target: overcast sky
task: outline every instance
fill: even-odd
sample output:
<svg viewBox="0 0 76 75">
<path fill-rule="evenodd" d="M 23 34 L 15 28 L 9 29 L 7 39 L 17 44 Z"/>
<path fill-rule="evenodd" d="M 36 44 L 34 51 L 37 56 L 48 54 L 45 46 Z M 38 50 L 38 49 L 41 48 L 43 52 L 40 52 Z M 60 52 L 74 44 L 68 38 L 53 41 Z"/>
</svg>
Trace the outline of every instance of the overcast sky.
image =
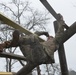
<svg viewBox="0 0 76 75">
<path fill-rule="evenodd" d="M 48 0 L 48 1 L 57 13 L 61 13 L 63 16 L 66 23 L 67 24 L 70 26 L 72 24 L 76 21 L 76 7 L 73 6 L 76 5 L 76 1 L 74 0 L 65 0 L 67 1 L 63 0 Z M 75 54 L 76 50 L 76 35 L 75 35 L 69 39 L 64 45 L 65 45 L 65 49 L 67 61 L 68 67 L 76 71 L 76 52 Z M 32 4 L 33 7 L 38 9 L 39 10 L 43 11 L 45 7 L 43 6 L 39 0 L 28 0 L 33 3 Z M 48 32 L 52 35 L 54 35 L 54 30 L 52 29 L 53 27 L 53 21 L 56 19 L 53 18 L 49 21 L 51 21 L 51 24 L 48 25 L 48 30 L 50 30 L 50 32 Z M 58 54 L 56 51 L 55 55 L 55 59 L 56 63 L 59 63 L 58 55 L 56 54 Z M 3 0 L 2 1 L 7 1 L 4 0 Z M 7 0 L 8 2 L 10 0 Z M 50 16 L 51 18 L 51 15 Z"/>
<path fill-rule="evenodd" d="M 57 13 L 61 13 L 63 16 L 66 23 L 67 24 L 70 26 L 71 25 L 76 21 L 76 7 L 73 7 L 76 5 L 76 1 L 74 0 L 65 0 L 67 1 L 63 0 L 47 0 L 51 5 Z M 76 71 L 76 35 L 75 35 L 69 39 L 64 45 L 65 45 L 65 49 L 67 62 L 68 67 Z M 44 10 L 45 7 L 43 6 L 39 0 L 30 0 L 35 8 L 42 10 Z M 52 28 L 54 26 L 50 24 L 48 25 L 49 27 L 50 32 L 51 30 L 50 34 L 52 34 L 53 36 L 54 32 Z M 59 63 L 58 55 L 56 54 L 58 54 L 56 51 L 55 56 L 56 63 Z M 52 18 L 53 19 L 49 21 L 53 21 L 52 22 L 56 19 Z"/>
</svg>

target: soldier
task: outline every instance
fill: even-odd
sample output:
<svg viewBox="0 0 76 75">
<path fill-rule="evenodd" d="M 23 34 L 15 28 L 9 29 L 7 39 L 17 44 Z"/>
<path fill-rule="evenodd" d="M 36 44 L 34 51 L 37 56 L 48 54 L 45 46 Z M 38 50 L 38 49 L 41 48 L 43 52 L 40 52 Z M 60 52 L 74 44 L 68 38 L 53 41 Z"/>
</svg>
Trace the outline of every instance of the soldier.
<svg viewBox="0 0 76 75">
<path fill-rule="evenodd" d="M 54 52 L 57 48 L 54 42 L 54 37 L 50 36 L 49 36 L 48 32 L 35 32 L 35 34 L 33 34 L 22 36 L 20 38 L 20 34 L 18 30 L 16 30 L 13 32 L 13 36 L 12 40 L 8 41 L 3 42 L 5 43 L 0 44 L 0 52 L 3 52 L 3 49 L 6 48 L 15 47 L 19 46 L 21 50 L 25 57 L 27 57 L 28 61 L 35 63 L 47 63 L 45 62 L 50 63 L 54 63 Z M 40 36 L 41 35 L 46 35 L 44 36 L 48 37 L 47 41 L 41 42 L 39 41 L 38 36 Z"/>
</svg>

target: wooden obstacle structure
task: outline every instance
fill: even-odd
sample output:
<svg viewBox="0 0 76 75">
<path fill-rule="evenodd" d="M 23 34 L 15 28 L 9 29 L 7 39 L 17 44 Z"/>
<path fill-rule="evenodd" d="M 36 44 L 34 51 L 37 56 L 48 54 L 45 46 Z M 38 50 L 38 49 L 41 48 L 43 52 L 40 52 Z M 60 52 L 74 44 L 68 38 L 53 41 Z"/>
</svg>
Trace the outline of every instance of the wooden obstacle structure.
<svg viewBox="0 0 76 75">
<path fill-rule="evenodd" d="M 75 31 L 76 26 L 76 22 L 71 26 L 70 27 L 70 28 L 64 32 L 64 34 L 60 37 L 64 39 L 61 40 L 60 38 L 59 41 L 62 45 L 60 45 L 59 50 L 58 49 L 60 63 L 62 75 L 68 75 L 68 70 L 66 60 L 64 48 L 63 43 L 67 40 L 73 35 L 75 34 L 76 30 Z M 4 22 L 6 24 L 16 29 L 18 29 L 22 32 L 28 35 L 33 33 L 31 33 L 31 32 L 25 29 L 18 24 L 8 18 L 1 13 L 0 14 L 0 20 Z M 54 10 L 46 0 L 40 0 L 42 3 L 54 17 L 57 21 L 58 20 L 58 16 L 56 12 Z M 0 53 L 1 58 L 2 57 L 5 57 L 15 59 L 25 60 L 26 62 L 26 58 L 25 57 L 13 54 L 4 53 Z M 7 73 L 1 74 L 0 72 L 0 75 L 8 75 L 6 74 L 11 75 L 13 74 L 11 73 Z M 30 65 L 32 68 L 31 69 L 35 67 L 35 66 L 28 64 L 27 67 Z M 57 31 L 56 25 L 58 24 L 54 23 L 55 28 Z M 40 41 L 44 41 L 44 40 L 40 38 L 39 37 Z M 23 68 L 20 72 L 25 69 Z M 71 35 L 70 33 L 71 30 Z M 66 35 L 66 39 L 65 37 Z M 73 30 L 73 31 L 72 32 L 72 30 Z M 64 66 L 63 67 L 63 65 L 64 65 Z M 26 73 L 27 73 L 27 72 L 26 71 Z M 21 74 L 20 73 L 20 75 L 21 75 Z M 22 73 L 22 75 L 23 75 L 23 74 Z M 25 74 L 24 73 L 24 75 L 25 75 Z"/>
</svg>

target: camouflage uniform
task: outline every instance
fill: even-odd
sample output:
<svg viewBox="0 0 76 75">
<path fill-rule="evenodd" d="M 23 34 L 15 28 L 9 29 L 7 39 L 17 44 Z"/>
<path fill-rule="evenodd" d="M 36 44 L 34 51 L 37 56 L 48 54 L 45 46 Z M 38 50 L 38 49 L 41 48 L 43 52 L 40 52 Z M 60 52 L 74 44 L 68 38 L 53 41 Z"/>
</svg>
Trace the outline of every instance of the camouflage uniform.
<svg viewBox="0 0 76 75">
<path fill-rule="evenodd" d="M 48 35 L 48 33 L 42 32 L 38 32 L 35 34 L 33 34 L 22 36 L 21 37 L 17 34 L 19 34 L 16 30 L 17 35 L 15 35 L 13 33 L 13 40 L 9 41 L 7 41 L 2 45 L 4 45 L 3 48 L 15 47 L 19 46 L 24 56 L 27 58 L 28 62 L 37 63 L 41 64 L 44 63 L 54 63 L 54 53 L 57 48 L 56 44 L 55 43 L 54 38 Z M 49 39 L 47 41 L 41 42 L 39 40 L 37 35 L 40 35 L 38 36 L 42 35 L 46 35 Z M 17 38 L 15 37 L 17 36 Z M 16 38 L 16 41 L 15 39 Z"/>
</svg>

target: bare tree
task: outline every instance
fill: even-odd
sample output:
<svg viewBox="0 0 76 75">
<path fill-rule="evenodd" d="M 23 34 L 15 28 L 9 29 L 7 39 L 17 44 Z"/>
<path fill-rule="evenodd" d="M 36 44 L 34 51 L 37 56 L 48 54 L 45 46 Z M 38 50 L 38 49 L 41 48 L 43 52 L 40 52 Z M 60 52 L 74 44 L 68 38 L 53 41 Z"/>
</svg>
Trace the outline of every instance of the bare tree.
<svg viewBox="0 0 76 75">
<path fill-rule="evenodd" d="M 13 20 L 19 24 L 23 25 L 24 27 L 30 30 L 36 31 L 37 30 L 46 30 L 46 25 L 48 22 L 50 18 L 48 17 L 48 13 L 41 13 L 40 11 L 36 10 L 34 10 L 34 9 L 30 7 L 30 3 L 28 1 L 16 0 L 11 0 L 11 1 L 6 4 L 7 3 L 0 3 L 0 7 L 3 13 L 5 14 L 9 17 L 13 19 Z M 4 41 L 12 38 L 11 35 L 12 35 L 11 32 L 15 29 L 6 25 L 2 25 L 0 29 L 1 32 L 2 30 L 3 36 L 1 37 L 2 41 Z M 13 59 L 7 59 L 6 57 L 6 71 L 10 71 L 11 72 L 13 67 L 12 67 L 14 63 L 18 62 L 16 61 L 11 60 Z M 17 48 L 12 48 L 14 49 L 10 48 L 6 51 L 10 53 L 15 53 L 16 49 Z M 20 61 L 20 62 L 22 65 L 24 64 Z M 41 71 L 37 72 L 39 73 Z M 10 14 L 8 15 L 6 14 Z M 5 34 L 5 38 L 4 36 Z M 37 68 L 39 69 L 39 67 Z"/>
</svg>

